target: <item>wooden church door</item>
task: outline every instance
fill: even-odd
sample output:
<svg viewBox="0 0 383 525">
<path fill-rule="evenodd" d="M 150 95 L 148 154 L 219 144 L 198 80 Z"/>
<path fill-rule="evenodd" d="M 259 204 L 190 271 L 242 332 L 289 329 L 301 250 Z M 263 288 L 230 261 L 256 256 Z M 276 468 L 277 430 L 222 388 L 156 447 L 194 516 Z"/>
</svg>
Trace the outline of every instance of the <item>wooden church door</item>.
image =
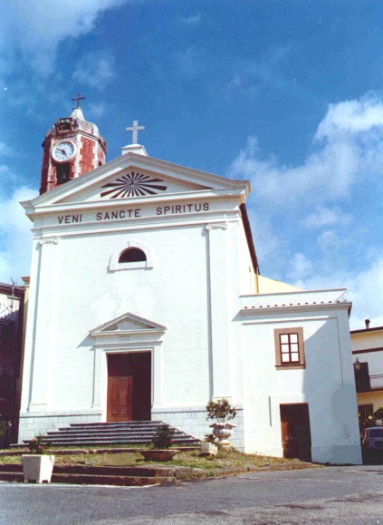
<svg viewBox="0 0 383 525">
<path fill-rule="evenodd" d="M 107 422 L 132 421 L 133 405 L 133 376 L 109 376 L 108 381 Z"/>
<path fill-rule="evenodd" d="M 131 352 L 133 353 L 115 354 L 108 355 L 108 376 L 107 399 L 107 422 L 151 420 L 151 352 Z"/>
</svg>

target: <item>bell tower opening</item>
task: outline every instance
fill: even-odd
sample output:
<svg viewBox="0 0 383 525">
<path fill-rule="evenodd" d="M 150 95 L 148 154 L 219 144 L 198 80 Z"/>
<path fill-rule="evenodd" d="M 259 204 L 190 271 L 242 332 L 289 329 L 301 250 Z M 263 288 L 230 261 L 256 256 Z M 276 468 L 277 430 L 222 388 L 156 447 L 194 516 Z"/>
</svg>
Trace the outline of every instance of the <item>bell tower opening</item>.
<svg viewBox="0 0 383 525">
<path fill-rule="evenodd" d="M 61 164 L 57 164 L 56 167 L 56 174 L 57 184 L 62 184 L 66 182 L 70 179 L 70 164 L 68 163 L 65 163 Z"/>
</svg>

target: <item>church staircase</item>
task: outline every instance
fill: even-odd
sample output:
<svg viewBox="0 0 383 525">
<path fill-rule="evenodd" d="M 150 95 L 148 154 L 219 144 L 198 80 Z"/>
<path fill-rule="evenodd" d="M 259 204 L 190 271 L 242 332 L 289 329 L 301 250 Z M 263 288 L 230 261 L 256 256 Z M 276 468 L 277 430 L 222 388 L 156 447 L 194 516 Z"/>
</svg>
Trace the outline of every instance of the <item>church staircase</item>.
<svg viewBox="0 0 383 525">
<path fill-rule="evenodd" d="M 65 428 L 61 428 L 57 431 L 48 431 L 46 440 L 52 447 L 73 446 L 103 446 L 146 445 L 150 443 L 155 432 L 158 427 L 164 424 L 162 421 L 128 421 L 130 422 L 106 423 L 74 423 Z M 181 445 L 197 446 L 201 441 L 173 427 L 174 433 L 174 446 Z"/>
</svg>

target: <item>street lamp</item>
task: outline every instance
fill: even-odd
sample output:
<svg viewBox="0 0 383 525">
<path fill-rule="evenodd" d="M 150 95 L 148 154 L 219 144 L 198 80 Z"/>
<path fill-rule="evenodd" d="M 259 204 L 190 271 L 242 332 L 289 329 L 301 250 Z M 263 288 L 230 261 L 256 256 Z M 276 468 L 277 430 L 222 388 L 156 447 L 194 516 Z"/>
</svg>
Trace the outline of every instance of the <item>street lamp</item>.
<svg viewBox="0 0 383 525">
<path fill-rule="evenodd" d="M 356 358 L 355 362 L 352 364 L 354 364 L 354 368 L 356 372 L 360 371 L 361 367 L 361 363 L 360 363 L 358 358 Z"/>
</svg>

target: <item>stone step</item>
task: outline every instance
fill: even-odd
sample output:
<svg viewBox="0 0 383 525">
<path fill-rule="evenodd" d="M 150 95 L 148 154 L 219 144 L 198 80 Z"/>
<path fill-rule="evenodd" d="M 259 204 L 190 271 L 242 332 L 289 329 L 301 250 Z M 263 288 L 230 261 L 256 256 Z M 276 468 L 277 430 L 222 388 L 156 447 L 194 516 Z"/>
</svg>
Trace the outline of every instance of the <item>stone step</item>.
<svg viewBox="0 0 383 525">
<path fill-rule="evenodd" d="M 57 431 L 48 431 L 46 438 L 43 443 L 49 442 L 51 446 L 78 446 L 135 444 L 140 445 L 149 443 L 158 427 L 164 424 L 162 421 L 128 421 L 130 422 L 108 423 L 103 422 L 91 423 L 75 423 L 65 428 L 61 428 Z M 173 439 L 176 444 L 200 444 L 199 440 L 173 427 L 174 435 Z M 30 440 L 24 440 L 24 444 L 28 444 Z"/>
<path fill-rule="evenodd" d="M 104 427 L 132 427 L 137 426 L 139 427 L 152 426 L 156 427 L 160 425 L 165 424 L 160 420 L 144 420 L 142 421 L 136 421 L 114 422 L 98 422 L 76 423 L 71 423 L 70 426 L 73 427 L 84 427 L 84 428 L 88 427 L 93 428 L 106 426 Z"/>
<path fill-rule="evenodd" d="M 82 475 L 77 474 L 57 473 L 53 473 L 51 481 L 53 483 L 82 484 L 93 485 L 135 486 L 143 486 L 166 483 L 172 483 L 177 480 L 173 477 L 142 477 L 126 476 L 90 475 L 86 474 Z M 0 481 L 15 482 L 23 482 L 24 480 L 23 473 L 7 472 L 0 472 Z"/>
<path fill-rule="evenodd" d="M 128 430 L 100 430 L 96 432 L 79 431 L 75 431 L 69 432 L 65 430 L 60 431 L 49 431 L 47 434 L 48 439 L 50 439 L 62 436 L 69 437 L 85 437 L 89 436 L 104 437 L 112 436 L 119 437 L 128 437 L 132 439 L 138 438 L 142 438 L 153 437 L 154 431 L 150 432 L 134 431 L 132 432 Z M 182 432 L 175 432 L 173 438 L 176 439 L 185 439 L 189 440 L 194 438 Z"/>
<path fill-rule="evenodd" d="M 152 423 L 143 425 L 136 423 L 131 425 L 120 423 L 102 423 L 90 425 L 72 424 L 68 427 L 61 428 L 58 430 L 67 430 L 73 432 L 99 432 L 103 430 L 113 430 L 117 431 L 124 430 L 135 432 L 136 431 L 147 432 L 151 432 L 159 427 L 162 423 Z"/>
<path fill-rule="evenodd" d="M 143 434 L 119 433 L 115 433 L 111 432 L 88 434 L 90 433 L 80 433 L 70 434 L 63 432 L 55 434 L 48 433 L 44 439 L 50 441 L 63 438 L 68 439 L 87 439 L 91 438 L 100 439 L 116 439 L 120 441 L 125 439 L 130 442 L 140 441 L 140 442 L 144 441 L 145 442 L 151 441 L 153 433 Z M 173 438 L 174 440 L 179 442 L 184 441 L 199 441 L 194 438 L 185 434 L 178 435 L 176 434 Z"/>
<path fill-rule="evenodd" d="M 81 447 L 86 446 L 91 448 L 97 446 L 120 446 L 147 445 L 149 441 L 143 440 L 142 442 L 138 441 L 132 442 L 127 440 L 107 439 L 102 440 L 90 439 L 84 439 L 82 440 L 65 439 L 55 440 L 55 441 L 43 446 L 58 447 L 65 447 L 69 446 L 74 447 Z M 198 446 L 200 443 L 197 441 L 192 441 L 188 442 L 184 440 L 174 443 L 175 446 Z M 20 448 L 28 446 L 27 444 L 23 444 Z"/>
<path fill-rule="evenodd" d="M 175 482 L 179 475 L 189 473 L 192 469 L 185 467 L 126 467 L 104 466 L 100 467 L 94 466 L 70 465 L 55 465 L 51 482 L 56 483 L 81 484 L 118 485 L 119 486 L 140 486 Z M 0 480 L 9 482 L 14 481 L 19 482 L 23 482 L 22 464 L 5 464 L 0 466 Z"/>
<path fill-rule="evenodd" d="M 54 464 L 54 473 L 79 474 L 103 475 L 147 477 L 164 477 L 173 476 L 178 472 L 189 472 L 190 468 L 186 467 L 160 466 L 105 466 L 70 465 L 62 465 Z M 22 463 L 13 463 L 0 465 L 0 473 L 8 472 L 22 473 Z"/>
<path fill-rule="evenodd" d="M 49 435 L 44 441 L 46 444 L 48 441 L 51 446 L 57 446 L 63 444 L 71 444 L 75 445 L 80 444 L 132 444 L 147 444 L 151 441 L 152 435 L 146 436 L 135 436 L 121 435 L 123 436 L 110 435 L 100 436 L 96 435 L 90 436 L 91 435 L 75 436 L 66 435 L 61 434 L 53 438 Z M 200 440 L 187 436 L 173 437 L 175 444 L 198 444 Z M 25 440 L 25 444 L 29 443 Z"/>
<path fill-rule="evenodd" d="M 24 478 L 23 477 L 23 473 L 21 472 L 4 472 L 0 471 L 0 481 L 17 482 L 23 482 Z"/>
<path fill-rule="evenodd" d="M 143 477 L 121 476 L 93 475 L 61 474 L 57 474 L 53 473 L 51 482 L 56 483 L 81 484 L 96 485 L 134 486 L 141 486 L 175 482 L 175 478 L 171 477 Z"/>
</svg>

